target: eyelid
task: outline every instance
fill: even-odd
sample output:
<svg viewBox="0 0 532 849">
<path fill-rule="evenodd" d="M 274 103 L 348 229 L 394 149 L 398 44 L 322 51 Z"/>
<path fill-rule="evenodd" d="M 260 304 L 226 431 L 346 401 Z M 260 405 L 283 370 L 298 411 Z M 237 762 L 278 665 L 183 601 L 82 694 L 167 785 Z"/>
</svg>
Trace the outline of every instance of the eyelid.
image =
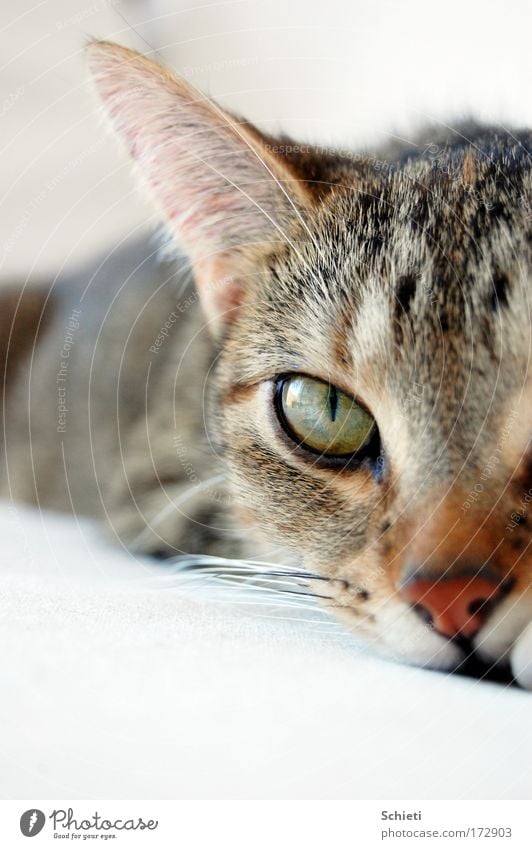
<svg viewBox="0 0 532 849">
<path fill-rule="evenodd" d="M 366 403 L 355 393 L 347 388 L 341 383 L 336 382 L 336 379 L 332 380 L 303 371 L 293 370 L 294 371 L 282 372 L 270 379 L 274 386 L 280 381 L 294 376 L 306 378 L 332 386 L 345 395 L 356 404 L 376 421 L 376 417 Z"/>
</svg>

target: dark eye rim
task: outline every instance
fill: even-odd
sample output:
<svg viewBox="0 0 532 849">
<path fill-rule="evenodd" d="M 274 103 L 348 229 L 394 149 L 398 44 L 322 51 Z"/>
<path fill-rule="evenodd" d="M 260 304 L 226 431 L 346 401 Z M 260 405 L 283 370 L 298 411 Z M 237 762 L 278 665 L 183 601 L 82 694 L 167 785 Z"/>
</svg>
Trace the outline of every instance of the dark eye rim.
<svg viewBox="0 0 532 849">
<path fill-rule="evenodd" d="M 327 381 L 304 372 L 288 372 L 277 376 L 274 380 L 274 389 L 273 398 L 275 413 L 283 431 L 290 441 L 291 445 L 302 455 L 311 455 L 314 462 L 318 462 L 323 466 L 347 471 L 367 468 L 377 477 L 381 478 L 384 467 L 384 454 L 379 429 L 375 418 L 365 404 L 338 387 L 335 387 L 350 398 L 368 414 L 376 422 L 369 442 L 358 451 L 344 454 L 329 454 L 316 449 L 302 441 L 292 429 L 283 410 L 282 397 L 283 388 L 287 381 L 295 377 L 304 377 L 331 386 L 336 386 Z"/>
</svg>

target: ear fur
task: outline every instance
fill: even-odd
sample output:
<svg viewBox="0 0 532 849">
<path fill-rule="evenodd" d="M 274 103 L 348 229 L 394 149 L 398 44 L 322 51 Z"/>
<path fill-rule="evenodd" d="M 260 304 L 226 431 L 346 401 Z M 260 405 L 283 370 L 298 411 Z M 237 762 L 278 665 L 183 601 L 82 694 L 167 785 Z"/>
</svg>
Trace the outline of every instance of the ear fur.
<svg viewBox="0 0 532 849">
<path fill-rule="evenodd" d="M 198 288 L 207 315 L 217 326 L 233 317 L 243 296 L 243 282 L 238 276 L 238 258 L 245 249 L 283 238 L 286 224 L 308 200 L 303 183 L 282 159 L 270 151 L 257 130 L 239 121 L 186 82 L 150 60 L 126 48 L 108 42 L 92 42 L 87 49 L 89 66 L 94 85 L 112 125 L 127 147 L 164 218 L 172 236 L 191 258 Z"/>
</svg>

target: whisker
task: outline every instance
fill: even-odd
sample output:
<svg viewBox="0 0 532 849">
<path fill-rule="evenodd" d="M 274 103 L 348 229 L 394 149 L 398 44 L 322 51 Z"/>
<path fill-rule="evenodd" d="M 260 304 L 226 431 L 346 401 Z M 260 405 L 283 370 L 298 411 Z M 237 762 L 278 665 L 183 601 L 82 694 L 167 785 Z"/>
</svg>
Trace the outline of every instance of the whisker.
<svg viewBox="0 0 532 849">
<path fill-rule="evenodd" d="M 240 570 L 262 575 L 299 578 L 309 580 L 316 580 L 329 581 L 330 579 L 324 576 L 269 561 L 234 559 L 205 555 L 179 555 L 174 558 L 170 558 L 165 562 L 170 565 L 175 565 L 182 569 L 191 569 L 200 567 L 204 570 L 219 567 L 229 567 L 236 572 Z M 260 572 L 256 567 L 274 567 Z"/>
<path fill-rule="evenodd" d="M 330 596 L 313 592 L 307 584 L 311 581 L 330 581 L 326 577 L 295 567 L 270 561 L 241 559 L 198 554 L 183 554 L 166 561 L 163 574 L 156 578 L 157 586 L 169 587 L 207 595 L 210 602 L 236 605 L 253 610 L 255 615 L 263 618 L 297 622 L 312 626 L 322 634 L 341 636 L 341 630 L 326 609 L 317 606 L 317 600 L 332 601 Z M 269 614 L 259 614 L 260 609 L 267 610 Z M 297 615 L 287 616 L 288 610 Z M 315 614 L 309 618 L 308 613 Z"/>
<path fill-rule="evenodd" d="M 307 598 L 315 598 L 330 599 L 333 597 L 320 595 L 314 593 L 288 589 L 279 589 L 265 585 L 252 583 L 249 579 L 245 579 L 245 584 L 243 585 L 247 588 L 277 595 L 290 595 Z M 217 576 L 215 580 L 228 584 L 234 587 L 238 582 L 233 580 L 228 580 L 221 576 Z"/>
<path fill-rule="evenodd" d="M 244 585 L 238 588 L 235 582 L 225 582 L 215 578 L 204 580 L 198 577 L 179 580 L 172 587 L 179 588 L 203 594 L 207 593 L 211 601 L 227 602 L 247 606 L 262 606 L 270 608 L 289 608 L 308 611 L 312 610 L 320 614 L 325 613 L 316 606 L 314 596 L 307 593 L 281 592 L 273 588 Z"/>
<path fill-rule="evenodd" d="M 236 606 L 255 607 L 265 607 L 271 610 L 277 608 L 289 608 L 293 610 L 300 610 L 308 612 L 310 610 L 318 610 L 313 606 L 296 602 L 287 601 L 279 604 L 276 604 L 269 599 L 260 600 L 255 598 L 251 599 L 239 594 L 236 598 L 223 594 L 218 598 L 211 596 L 210 601 L 221 603 L 229 603 Z M 335 624 L 331 622 L 330 624 Z"/>
<path fill-rule="evenodd" d="M 259 586 L 263 584 L 282 587 L 284 586 L 308 588 L 308 584 L 298 578 L 294 578 L 288 573 L 282 576 L 276 575 L 266 572 L 257 573 L 244 571 L 240 572 L 231 570 L 229 571 L 211 570 L 207 567 L 196 571 L 204 575 L 209 575 L 215 578 L 238 581 L 238 583 L 253 583 Z"/>
</svg>

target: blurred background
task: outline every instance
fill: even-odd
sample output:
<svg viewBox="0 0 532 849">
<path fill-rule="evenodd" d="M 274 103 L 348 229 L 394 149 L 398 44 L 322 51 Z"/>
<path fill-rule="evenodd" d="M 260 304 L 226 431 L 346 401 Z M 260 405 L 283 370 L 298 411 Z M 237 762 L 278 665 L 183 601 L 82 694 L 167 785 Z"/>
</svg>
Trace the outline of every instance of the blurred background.
<svg viewBox="0 0 532 849">
<path fill-rule="evenodd" d="M 396 134 L 407 136 L 426 121 L 452 122 L 470 114 L 507 125 L 532 125 L 530 38 L 530 12 L 527 2 L 462 0 L 437 3 L 426 0 L 231 0 L 222 3 L 199 0 L 39 0 L 4 0 L 0 28 L 0 146 L 0 277 L 50 274 L 79 263 L 127 233 L 154 226 L 153 213 L 136 190 L 129 166 L 113 139 L 104 130 L 86 80 L 82 46 L 92 37 L 113 39 L 157 58 L 233 109 L 270 131 L 283 130 L 304 141 L 360 147 Z"/>
</svg>

